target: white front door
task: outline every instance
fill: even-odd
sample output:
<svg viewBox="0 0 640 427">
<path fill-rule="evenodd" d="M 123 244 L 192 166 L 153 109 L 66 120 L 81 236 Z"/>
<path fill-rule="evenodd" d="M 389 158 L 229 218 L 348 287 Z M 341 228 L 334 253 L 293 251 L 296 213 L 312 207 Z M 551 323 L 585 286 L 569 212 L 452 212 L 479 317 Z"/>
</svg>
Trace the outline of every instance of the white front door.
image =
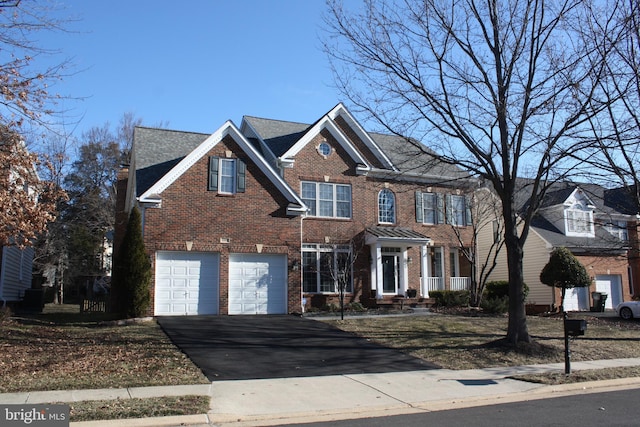
<svg viewBox="0 0 640 427">
<path fill-rule="evenodd" d="M 286 255 L 278 254 L 231 254 L 229 262 L 229 314 L 287 314 L 287 260 Z"/>
</svg>

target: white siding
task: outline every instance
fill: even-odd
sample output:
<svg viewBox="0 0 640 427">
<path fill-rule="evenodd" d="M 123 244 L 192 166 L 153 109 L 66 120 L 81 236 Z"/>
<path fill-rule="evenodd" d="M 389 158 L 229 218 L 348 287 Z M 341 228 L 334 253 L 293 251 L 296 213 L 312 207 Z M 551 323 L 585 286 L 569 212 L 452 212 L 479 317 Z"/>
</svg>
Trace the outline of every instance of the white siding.
<svg viewBox="0 0 640 427">
<path fill-rule="evenodd" d="M 2 264 L 0 267 L 0 299 L 8 301 L 18 301 L 22 299 L 26 290 L 31 288 L 32 280 L 32 269 L 34 252 L 32 248 L 28 247 L 22 250 L 13 246 L 2 247 Z"/>
</svg>

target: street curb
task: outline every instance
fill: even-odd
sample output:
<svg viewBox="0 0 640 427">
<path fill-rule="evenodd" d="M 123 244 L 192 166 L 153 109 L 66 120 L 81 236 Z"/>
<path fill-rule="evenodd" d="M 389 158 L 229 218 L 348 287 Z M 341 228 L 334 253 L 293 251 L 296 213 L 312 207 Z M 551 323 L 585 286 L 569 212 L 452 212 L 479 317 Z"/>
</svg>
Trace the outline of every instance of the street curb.
<svg viewBox="0 0 640 427">
<path fill-rule="evenodd" d="M 99 420 L 93 421 L 71 422 L 69 427 L 166 427 L 173 426 L 202 425 L 209 426 L 211 422 L 207 414 L 197 414 L 193 415 L 186 415 L 144 418 L 132 419 L 132 418 L 113 420 Z"/>
<path fill-rule="evenodd" d="M 252 416 L 228 414 L 216 414 L 212 413 L 187 416 L 159 417 L 155 418 L 95 421 L 71 423 L 71 427 L 139 427 L 186 426 L 190 425 L 209 426 L 260 427 L 288 424 L 319 422 L 400 415 L 405 415 L 482 406 L 537 400 L 574 394 L 577 392 L 592 393 L 631 389 L 640 386 L 640 377 L 585 382 L 557 385 L 542 385 L 538 388 L 525 392 L 502 395 L 480 396 L 456 400 L 449 399 L 416 403 L 408 403 L 365 408 L 358 410 L 323 410 L 283 414 L 256 415 Z"/>
</svg>

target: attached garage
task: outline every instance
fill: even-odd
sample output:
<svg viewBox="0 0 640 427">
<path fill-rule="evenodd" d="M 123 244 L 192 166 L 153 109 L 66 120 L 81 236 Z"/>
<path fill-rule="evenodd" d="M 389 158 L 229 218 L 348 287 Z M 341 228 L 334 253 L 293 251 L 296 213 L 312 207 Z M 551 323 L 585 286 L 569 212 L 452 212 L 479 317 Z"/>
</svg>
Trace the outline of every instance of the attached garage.
<svg viewBox="0 0 640 427">
<path fill-rule="evenodd" d="M 566 292 L 564 302 L 564 311 L 588 311 L 590 306 L 589 299 L 589 287 L 580 287 L 576 288 L 567 289 Z"/>
<path fill-rule="evenodd" d="M 167 315 L 195 315 L 218 314 L 219 306 L 219 255 L 215 253 L 183 252 L 172 251 L 158 251 L 156 255 L 155 299 L 154 314 L 158 316 Z"/>
<path fill-rule="evenodd" d="M 595 279 L 597 292 L 607 293 L 607 299 L 605 302 L 605 309 L 614 309 L 619 303 L 623 302 L 621 276 L 619 275 L 596 275 Z"/>
<path fill-rule="evenodd" d="M 229 262 L 229 315 L 254 314 L 287 314 L 287 257 L 283 254 L 231 254 Z"/>
</svg>

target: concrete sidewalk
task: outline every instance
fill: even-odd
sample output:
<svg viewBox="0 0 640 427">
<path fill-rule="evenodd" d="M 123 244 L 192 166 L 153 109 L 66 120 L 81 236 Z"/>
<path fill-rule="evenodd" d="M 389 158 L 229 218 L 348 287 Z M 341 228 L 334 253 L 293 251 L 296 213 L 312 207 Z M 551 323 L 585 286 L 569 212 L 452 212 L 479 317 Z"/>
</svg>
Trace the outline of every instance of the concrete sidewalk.
<svg viewBox="0 0 640 427">
<path fill-rule="evenodd" d="M 458 371 L 445 369 L 375 374 L 363 374 L 259 380 L 217 381 L 210 384 L 140 388 L 16 393 L 0 394 L 0 403 L 8 404 L 65 402 L 69 403 L 84 400 L 121 399 L 187 395 L 211 395 L 211 408 L 208 414 L 185 416 L 70 423 L 77 427 L 135 426 L 177 426 L 181 425 L 204 426 L 255 426 L 394 415 L 538 399 L 561 395 L 640 387 L 640 378 L 636 378 L 552 386 L 531 383 L 509 379 L 510 376 L 531 373 L 564 372 L 564 363 L 505 367 Z M 640 366 L 640 358 L 617 359 L 572 363 L 572 371 L 627 366 Z"/>
</svg>

